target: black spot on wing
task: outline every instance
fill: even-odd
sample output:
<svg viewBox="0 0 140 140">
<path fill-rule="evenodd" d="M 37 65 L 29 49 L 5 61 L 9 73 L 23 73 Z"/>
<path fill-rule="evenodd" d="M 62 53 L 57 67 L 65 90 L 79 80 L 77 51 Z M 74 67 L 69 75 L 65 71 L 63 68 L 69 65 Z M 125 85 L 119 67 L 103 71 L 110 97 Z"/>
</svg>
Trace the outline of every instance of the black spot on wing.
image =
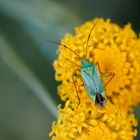
<svg viewBox="0 0 140 140">
<path fill-rule="evenodd" d="M 105 99 L 100 93 L 96 93 L 95 102 L 95 104 L 100 104 L 98 105 L 104 106 L 105 104 Z"/>
</svg>

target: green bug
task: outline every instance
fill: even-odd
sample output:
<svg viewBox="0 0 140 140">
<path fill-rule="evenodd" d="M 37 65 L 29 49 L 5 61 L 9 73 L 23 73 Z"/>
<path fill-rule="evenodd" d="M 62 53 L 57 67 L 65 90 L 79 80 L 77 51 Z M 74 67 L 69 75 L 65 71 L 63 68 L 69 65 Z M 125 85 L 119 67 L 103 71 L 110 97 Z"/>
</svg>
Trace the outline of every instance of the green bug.
<svg viewBox="0 0 140 140">
<path fill-rule="evenodd" d="M 93 102 L 97 105 L 101 106 L 101 107 L 105 106 L 106 100 L 106 93 L 105 86 L 112 80 L 115 75 L 113 72 L 110 72 L 102 73 L 100 69 L 99 63 L 91 63 L 87 57 L 87 54 L 88 42 L 90 38 L 90 36 L 94 28 L 97 23 L 97 21 L 92 28 L 88 36 L 86 44 L 86 56 L 83 58 L 82 58 L 75 52 L 67 46 L 63 44 L 52 41 L 48 41 L 52 43 L 58 44 L 68 49 L 76 55 L 77 55 L 81 62 L 81 66 L 79 66 L 73 62 L 71 60 L 67 59 L 68 60 L 72 63 L 79 67 L 78 72 L 80 69 L 81 73 L 81 76 L 85 87 L 89 96 Z M 78 89 L 77 89 L 75 77 L 76 77 L 76 73 L 77 72 L 73 73 L 72 77 L 75 88 L 77 94 L 78 100 L 79 101 L 78 105 L 79 107 L 80 102 L 80 98 L 78 94 Z M 101 75 L 110 76 L 111 76 L 107 83 L 103 83 Z"/>
</svg>

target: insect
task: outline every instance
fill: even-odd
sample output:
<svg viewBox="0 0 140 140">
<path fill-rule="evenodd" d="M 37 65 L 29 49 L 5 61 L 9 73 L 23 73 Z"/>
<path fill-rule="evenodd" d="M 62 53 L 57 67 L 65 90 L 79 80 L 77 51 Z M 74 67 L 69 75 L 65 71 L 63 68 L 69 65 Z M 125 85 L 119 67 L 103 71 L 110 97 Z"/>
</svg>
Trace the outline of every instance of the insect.
<svg viewBox="0 0 140 140">
<path fill-rule="evenodd" d="M 99 63 L 94 63 L 90 62 L 89 58 L 87 56 L 88 44 L 91 34 L 97 23 L 98 22 L 96 22 L 91 29 L 88 35 L 87 41 L 86 44 L 85 57 L 80 57 L 79 54 L 74 51 L 69 47 L 63 44 L 48 40 L 49 42 L 60 45 L 68 49 L 76 55 L 77 55 L 81 62 L 81 66 L 79 66 L 70 60 L 68 59 L 71 63 L 75 64 L 78 68 L 77 70 L 81 72 L 81 77 L 82 79 L 87 92 L 92 101 L 97 105 L 104 107 L 106 103 L 106 92 L 105 88 L 110 81 L 112 80 L 115 75 L 115 73 L 111 72 L 102 73 L 100 67 Z M 79 107 L 80 102 L 80 98 L 78 94 L 78 89 L 76 83 L 76 70 L 75 73 L 73 73 L 72 77 L 75 89 L 77 94 L 78 100 L 79 101 L 78 105 Z M 108 79 L 107 83 L 103 83 L 102 77 L 103 75 L 108 76 L 110 76 L 109 81 Z"/>
</svg>

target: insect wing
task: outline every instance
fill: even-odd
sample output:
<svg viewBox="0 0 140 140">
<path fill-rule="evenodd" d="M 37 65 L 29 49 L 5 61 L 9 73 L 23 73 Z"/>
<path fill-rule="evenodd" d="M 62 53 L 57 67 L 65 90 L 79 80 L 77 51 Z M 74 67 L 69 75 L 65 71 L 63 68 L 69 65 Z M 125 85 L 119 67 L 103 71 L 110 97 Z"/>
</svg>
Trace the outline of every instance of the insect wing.
<svg viewBox="0 0 140 140">
<path fill-rule="evenodd" d="M 93 77 L 94 82 L 95 80 L 96 88 L 98 92 L 99 93 L 105 98 L 106 98 L 105 91 L 105 87 L 100 74 L 98 69 L 97 68 L 97 67 L 94 68 Z"/>
<path fill-rule="evenodd" d="M 96 88 L 93 78 L 93 65 L 90 69 L 89 67 L 88 70 L 84 68 L 81 69 L 81 73 L 84 84 L 88 94 L 93 102 L 95 103 L 96 92 Z"/>
<path fill-rule="evenodd" d="M 82 78 L 84 82 L 85 87 L 88 93 L 88 94 L 94 103 L 95 103 L 96 93 L 100 93 L 104 98 L 106 98 L 105 93 L 105 88 L 103 83 L 99 72 L 95 65 L 93 63 L 93 65 L 87 68 L 83 67 L 81 70 Z"/>
</svg>

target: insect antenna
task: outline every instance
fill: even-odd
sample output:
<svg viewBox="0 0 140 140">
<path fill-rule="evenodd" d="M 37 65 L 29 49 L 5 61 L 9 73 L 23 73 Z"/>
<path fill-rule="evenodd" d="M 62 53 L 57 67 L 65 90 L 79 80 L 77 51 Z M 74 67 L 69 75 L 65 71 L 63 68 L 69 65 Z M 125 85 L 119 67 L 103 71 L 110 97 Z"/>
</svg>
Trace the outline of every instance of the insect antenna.
<svg viewBox="0 0 140 140">
<path fill-rule="evenodd" d="M 97 24 L 98 20 L 93 26 L 90 31 L 87 39 L 86 46 L 86 51 L 85 55 L 86 53 L 86 59 L 87 57 L 87 52 L 88 44 L 91 34 L 93 30 Z"/>
<path fill-rule="evenodd" d="M 79 68 L 81 68 L 81 67 L 69 59 L 67 58 L 65 58 L 65 59 Z"/>
<path fill-rule="evenodd" d="M 60 45 L 68 49 L 76 55 L 77 55 L 80 60 L 83 58 L 79 56 L 78 53 L 77 53 L 71 49 L 69 49 L 71 48 L 65 45 L 54 41 L 48 40 L 47 41 L 51 43 Z"/>
</svg>

